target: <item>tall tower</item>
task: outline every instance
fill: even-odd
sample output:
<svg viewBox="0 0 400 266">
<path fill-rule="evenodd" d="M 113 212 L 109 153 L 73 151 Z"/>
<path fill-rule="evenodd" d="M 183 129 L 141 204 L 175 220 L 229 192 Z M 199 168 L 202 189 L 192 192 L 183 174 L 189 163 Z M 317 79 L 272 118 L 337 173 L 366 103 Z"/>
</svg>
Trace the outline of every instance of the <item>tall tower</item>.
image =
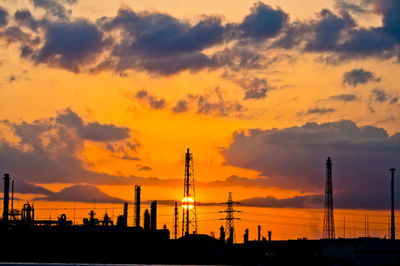
<svg viewBox="0 0 400 266">
<path fill-rule="evenodd" d="M 185 157 L 185 166 L 184 189 L 184 193 L 182 201 L 183 214 L 182 217 L 182 236 L 190 234 L 190 227 L 192 228 L 194 233 L 197 233 L 197 217 L 195 195 L 195 189 L 194 172 L 193 157 L 188 148 Z"/>
<path fill-rule="evenodd" d="M 332 163 L 330 157 L 328 157 L 326 164 L 326 177 L 325 198 L 325 206 L 324 217 L 323 234 L 323 238 L 328 239 L 334 239 L 335 237 L 334 217 L 333 210 L 333 200 L 332 179 Z"/>
<path fill-rule="evenodd" d="M 241 204 L 238 202 L 234 202 L 232 198 L 232 192 L 229 192 L 228 201 L 223 203 L 220 203 L 226 205 L 227 207 L 224 211 L 220 211 L 226 213 L 226 217 L 224 218 L 219 219 L 221 220 L 225 220 L 226 222 L 225 230 L 225 234 L 228 235 L 228 240 L 235 242 L 236 238 L 235 237 L 234 224 L 234 220 L 240 220 L 240 218 L 233 217 L 235 212 L 241 212 L 237 210 L 235 210 L 233 206 L 236 205 Z"/>
<path fill-rule="evenodd" d="M 139 185 L 135 185 L 135 227 L 139 228 L 140 226 L 140 213 L 141 193 L 141 187 Z"/>
<path fill-rule="evenodd" d="M 394 199 L 394 173 L 396 169 L 394 168 L 392 168 L 390 169 L 391 173 L 391 239 L 394 240 L 395 240 L 395 216 Z"/>
<path fill-rule="evenodd" d="M 4 180 L 4 189 L 3 206 L 3 219 L 4 221 L 8 221 L 9 213 L 9 187 L 10 175 L 7 173 L 5 173 L 3 178 Z"/>
</svg>

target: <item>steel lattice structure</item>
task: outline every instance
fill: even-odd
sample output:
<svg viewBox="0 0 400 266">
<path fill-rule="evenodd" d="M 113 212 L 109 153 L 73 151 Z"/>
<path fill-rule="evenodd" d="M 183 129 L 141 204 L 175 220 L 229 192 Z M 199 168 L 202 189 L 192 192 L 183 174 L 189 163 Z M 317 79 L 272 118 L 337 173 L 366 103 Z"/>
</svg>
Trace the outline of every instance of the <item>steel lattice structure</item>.
<svg viewBox="0 0 400 266">
<path fill-rule="evenodd" d="M 188 148 L 185 157 L 185 168 L 184 189 L 184 193 L 182 203 L 182 207 L 183 212 L 182 219 L 182 236 L 190 233 L 190 228 L 193 228 L 193 233 L 197 233 L 197 216 L 195 194 L 195 189 L 194 168 L 193 157 Z"/>
<path fill-rule="evenodd" d="M 238 218 L 234 217 L 234 213 L 237 212 L 242 212 L 234 209 L 234 205 L 237 205 L 241 203 L 233 201 L 232 196 L 232 192 L 229 192 L 228 198 L 227 202 L 220 203 L 226 205 L 227 207 L 224 211 L 220 211 L 226 213 L 226 217 L 225 218 L 221 218 L 220 220 L 224 220 L 226 221 L 225 230 L 225 235 L 232 239 L 232 243 L 236 241 L 234 226 L 234 220 L 240 220 L 240 218 Z"/>
<path fill-rule="evenodd" d="M 334 239 L 335 237 L 334 215 L 333 206 L 333 199 L 332 178 L 332 164 L 331 159 L 329 156 L 326 163 L 326 177 L 325 198 L 324 223 L 323 228 L 323 238 L 328 239 Z"/>
</svg>

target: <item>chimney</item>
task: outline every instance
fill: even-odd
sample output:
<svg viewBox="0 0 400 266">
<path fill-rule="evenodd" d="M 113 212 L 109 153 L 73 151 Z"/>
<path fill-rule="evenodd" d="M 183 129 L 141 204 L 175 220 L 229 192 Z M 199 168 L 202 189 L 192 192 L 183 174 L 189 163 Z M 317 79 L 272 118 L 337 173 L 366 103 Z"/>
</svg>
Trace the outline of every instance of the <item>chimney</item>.
<svg viewBox="0 0 400 266">
<path fill-rule="evenodd" d="M 141 193 L 141 187 L 138 185 L 136 185 L 135 188 L 135 225 L 136 227 L 140 227 L 140 201 L 141 201 L 140 197 Z"/>
<path fill-rule="evenodd" d="M 9 211 L 9 189 L 10 177 L 8 173 L 5 173 L 4 176 L 4 192 L 3 205 L 4 203 L 3 210 L 3 219 L 4 221 L 8 221 Z"/>
<path fill-rule="evenodd" d="M 157 229 L 157 201 L 152 201 L 151 206 L 151 217 L 150 222 L 151 220 L 151 231 L 156 231 Z"/>
</svg>

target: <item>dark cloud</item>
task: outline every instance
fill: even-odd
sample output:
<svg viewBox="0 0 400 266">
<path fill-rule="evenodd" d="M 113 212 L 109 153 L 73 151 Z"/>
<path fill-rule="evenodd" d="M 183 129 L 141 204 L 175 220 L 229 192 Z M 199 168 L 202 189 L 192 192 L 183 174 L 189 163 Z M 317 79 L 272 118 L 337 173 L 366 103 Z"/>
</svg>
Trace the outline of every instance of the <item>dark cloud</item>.
<svg viewBox="0 0 400 266">
<path fill-rule="evenodd" d="M 347 84 L 351 86 L 355 87 L 359 84 L 365 84 L 371 81 L 379 82 L 380 78 L 375 75 L 374 73 L 364 69 L 360 68 L 361 69 L 354 69 L 350 71 L 343 74 L 343 79 L 342 84 Z"/>
<path fill-rule="evenodd" d="M 33 47 L 37 45 L 40 41 L 40 37 L 35 37 L 30 34 L 23 31 L 18 27 L 16 26 L 10 26 L 0 31 L 0 39 L 4 40 L 7 44 L 20 43 L 27 45 L 27 47 Z"/>
<path fill-rule="evenodd" d="M 398 96 L 394 96 L 390 101 L 390 104 L 394 104 L 398 102 L 399 98 Z"/>
<path fill-rule="evenodd" d="M 143 165 L 137 165 L 138 172 L 139 171 L 150 171 L 153 169 L 151 167 Z"/>
<path fill-rule="evenodd" d="M 241 24 L 238 26 L 241 31 L 241 36 L 247 38 L 262 39 L 271 38 L 277 35 L 282 29 L 288 21 L 288 16 L 285 12 L 280 9 L 273 9 L 272 7 L 261 2 L 257 2 L 251 9 L 251 13 L 245 17 Z"/>
<path fill-rule="evenodd" d="M 53 192 L 41 186 L 35 185 L 28 182 L 18 180 L 20 179 L 18 178 L 14 179 L 13 177 L 14 183 L 14 191 L 15 193 L 28 194 L 36 194 L 47 195 L 51 195 Z M 0 191 L 3 192 L 4 190 L 3 186 L 0 186 Z M 11 192 L 11 187 L 10 189 L 10 194 Z"/>
<path fill-rule="evenodd" d="M 48 15 L 52 15 L 53 16 L 60 19 L 68 19 L 72 12 L 71 10 L 66 8 L 63 4 L 74 4 L 78 1 L 76 0 L 31 0 L 35 8 L 41 8 L 45 9 Z"/>
<path fill-rule="evenodd" d="M 14 176 L 18 177 L 20 181 L 33 182 L 36 184 L 45 183 L 75 183 L 104 184 L 130 184 L 133 180 L 137 181 L 142 179 L 117 176 L 93 172 L 87 169 L 85 163 L 79 159 L 81 153 L 82 153 L 85 140 L 95 141 L 114 148 L 112 155 L 131 156 L 136 153 L 134 149 L 139 145 L 135 140 L 129 140 L 129 129 L 122 127 L 118 127 L 112 124 L 101 124 L 98 122 L 85 123 L 77 114 L 69 109 L 60 112 L 57 116 L 30 122 L 25 122 L 15 123 L 8 121 L 3 121 L 4 124 L 9 126 L 15 136 L 19 138 L 18 144 L 11 144 L 3 140 L 0 144 L 0 166 Z"/>
<path fill-rule="evenodd" d="M 35 31 L 39 28 L 40 24 L 40 22 L 34 19 L 30 11 L 26 9 L 22 9 L 24 10 L 17 10 L 14 15 L 14 20 L 20 25 L 25 26 Z"/>
<path fill-rule="evenodd" d="M 189 110 L 188 103 L 186 100 L 179 100 L 173 108 L 172 111 L 175 113 L 180 113 L 185 112 Z"/>
<path fill-rule="evenodd" d="M 192 94 L 187 95 L 185 99 L 178 101 L 183 107 L 179 110 L 180 112 L 189 111 L 185 107 L 189 106 L 193 106 L 198 114 L 205 114 L 215 116 L 239 116 L 247 110 L 243 105 L 236 101 L 230 101 L 225 99 L 221 90 L 217 86 L 212 92 L 198 95 Z M 172 110 L 173 112 L 177 113 L 177 104 Z"/>
<path fill-rule="evenodd" d="M 8 23 L 8 14 L 7 10 L 6 10 L 2 7 L 0 7 L 0 27 L 3 27 L 7 25 Z"/>
<path fill-rule="evenodd" d="M 335 3 L 335 7 L 340 10 L 345 10 L 351 12 L 355 14 L 365 14 L 369 13 L 369 11 L 366 6 L 361 3 L 353 1 L 343 0 L 336 0 Z"/>
<path fill-rule="evenodd" d="M 245 95 L 244 100 L 254 99 L 258 100 L 259 99 L 264 99 L 267 95 L 267 93 L 270 88 L 266 79 L 264 78 L 260 78 L 254 77 L 256 78 L 248 79 L 243 79 L 241 82 L 241 86 L 245 91 Z"/>
<path fill-rule="evenodd" d="M 228 165 L 256 170 L 266 177 L 262 182 L 267 186 L 285 189 L 296 189 L 307 192 L 322 192 L 325 180 L 325 162 L 327 157 L 331 156 L 333 163 L 333 181 L 335 193 L 352 193 L 359 196 L 360 201 L 374 195 L 374 200 L 381 202 L 385 200 L 389 186 L 389 167 L 399 168 L 397 158 L 400 147 L 400 133 L 389 136 L 384 129 L 371 126 L 358 127 L 354 122 L 342 120 L 344 121 L 319 124 L 315 123 L 308 123 L 300 127 L 266 130 L 252 129 L 247 132 L 238 132 L 234 134 L 232 144 L 222 152 Z"/>
<path fill-rule="evenodd" d="M 141 100 L 146 103 L 153 109 L 162 109 L 166 107 L 167 105 L 167 104 L 166 100 L 162 98 L 160 99 L 158 99 L 154 96 L 149 94 L 149 92 L 145 90 L 141 90 L 137 92 L 134 97 Z"/>
<path fill-rule="evenodd" d="M 16 76 L 12 74 L 9 76 L 8 82 L 9 80 L 9 83 L 12 83 L 16 81 Z"/>
<path fill-rule="evenodd" d="M 56 66 L 65 68 L 75 72 L 80 72 L 80 67 L 96 61 L 97 57 L 103 50 L 107 42 L 103 40 L 103 34 L 97 27 L 97 26 L 85 20 L 81 19 L 73 22 L 58 22 L 50 23 L 46 28 L 44 45 L 35 54 L 34 58 L 37 63 L 45 63 L 51 66 Z"/>
<path fill-rule="evenodd" d="M 241 200 L 241 206 L 260 207 L 268 207 L 291 208 L 324 208 L 324 194 L 314 194 L 312 195 L 297 196 L 293 197 L 280 199 L 271 196 L 263 197 L 258 197 Z M 340 209 L 375 209 L 386 210 L 388 206 L 388 199 L 379 194 L 381 192 L 369 192 L 372 194 L 365 194 L 361 192 L 347 193 L 337 193 L 334 191 L 333 195 L 334 207 Z"/>
<path fill-rule="evenodd" d="M 323 9 L 319 14 L 319 20 L 314 21 L 313 28 L 313 35 L 311 39 L 307 41 L 305 48 L 306 51 L 322 51 L 334 49 L 336 44 L 340 38 L 343 30 L 354 27 L 355 26 L 355 22 L 347 12 L 342 12 L 339 16 L 326 9 Z"/>
<path fill-rule="evenodd" d="M 333 95 L 329 97 L 329 100 L 334 101 L 349 102 L 358 101 L 359 99 L 356 95 L 352 94 L 341 94 L 337 95 Z"/>
<path fill-rule="evenodd" d="M 122 199 L 110 196 L 103 192 L 95 186 L 89 185 L 74 185 L 63 189 L 59 192 L 55 192 L 51 194 L 44 197 L 38 197 L 33 200 L 38 201 L 54 201 L 73 202 L 77 201 L 79 202 L 94 203 L 92 202 L 101 203 L 120 203 L 124 202 Z"/>
<path fill-rule="evenodd" d="M 307 115 L 311 115 L 315 114 L 322 115 L 329 113 L 335 112 L 336 110 L 332 108 L 322 108 L 316 107 L 314 108 L 308 109 L 306 113 L 299 113 L 299 115 L 305 114 Z"/>
<path fill-rule="evenodd" d="M 74 128 L 80 137 L 87 140 L 98 141 L 102 142 L 113 141 L 118 141 L 128 139 L 130 135 L 130 129 L 125 127 L 119 127 L 112 124 L 101 124 L 97 122 L 90 122 L 85 124 L 78 114 L 74 112 L 69 108 L 64 111 L 58 114 L 55 119 L 58 124 L 67 126 L 70 128 Z"/>
<path fill-rule="evenodd" d="M 387 94 L 387 92 L 381 89 L 376 88 L 376 89 L 373 90 L 372 93 L 371 97 L 373 101 L 379 103 L 383 103 L 387 101 L 391 98 L 391 96 Z"/>
<path fill-rule="evenodd" d="M 258 197 L 246 199 L 240 201 L 241 206 L 258 207 L 267 207 L 290 208 L 319 208 L 323 207 L 323 203 L 324 197 L 323 195 L 309 195 L 305 196 L 297 196 L 289 198 L 279 199 L 271 196 L 263 197 Z M 339 207 L 336 205 L 335 203 L 335 207 Z"/>
</svg>

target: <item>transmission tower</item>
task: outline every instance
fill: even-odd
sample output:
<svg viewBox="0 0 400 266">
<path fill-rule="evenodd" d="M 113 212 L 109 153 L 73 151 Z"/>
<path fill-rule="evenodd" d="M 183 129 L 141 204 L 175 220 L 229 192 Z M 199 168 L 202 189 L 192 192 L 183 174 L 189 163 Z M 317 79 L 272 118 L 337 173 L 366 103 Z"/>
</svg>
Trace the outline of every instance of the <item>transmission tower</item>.
<svg viewBox="0 0 400 266">
<path fill-rule="evenodd" d="M 234 213 L 237 212 L 242 212 L 234 209 L 234 205 L 237 205 L 241 203 L 233 201 L 232 196 L 232 192 L 229 192 L 229 194 L 227 202 L 220 203 L 226 205 L 227 207 L 224 211 L 220 211 L 227 214 L 225 218 L 221 218 L 220 220 L 225 220 L 226 222 L 225 231 L 225 235 L 228 235 L 228 242 L 230 238 L 230 241 L 234 242 L 236 241 L 234 227 L 234 220 L 240 220 L 240 218 L 238 218 L 234 217 Z"/>
<path fill-rule="evenodd" d="M 185 157 L 185 168 L 184 189 L 184 193 L 182 203 L 183 210 L 182 221 L 182 236 L 190 234 L 190 228 L 193 228 L 193 233 L 197 234 L 197 217 L 195 195 L 195 187 L 194 174 L 193 155 L 189 152 L 188 148 Z"/>
<path fill-rule="evenodd" d="M 323 238 L 328 239 L 334 239 L 335 237 L 334 217 L 333 208 L 333 200 L 332 179 L 332 163 L 330 157 L 328 157 L 326 164 L 326 177 L 325 198 L 324 223 L 323 228 Z"/>
</svg>

